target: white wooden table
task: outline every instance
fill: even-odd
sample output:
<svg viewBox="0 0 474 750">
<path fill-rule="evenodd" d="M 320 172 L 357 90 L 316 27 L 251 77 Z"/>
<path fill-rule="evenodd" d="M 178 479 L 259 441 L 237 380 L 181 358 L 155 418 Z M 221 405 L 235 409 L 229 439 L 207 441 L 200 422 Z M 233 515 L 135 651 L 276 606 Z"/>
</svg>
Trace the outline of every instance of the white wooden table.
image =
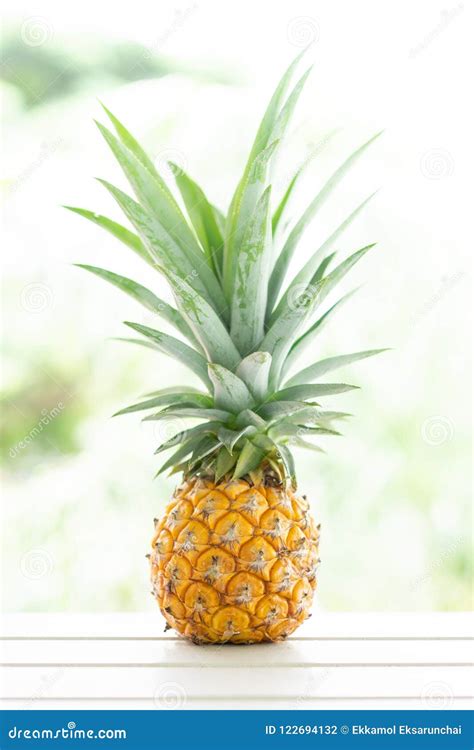
<svg viewBox="0 0 474 750">
<path fill-rule="evenodd" d="M 163 621 L 158 614 L 62 614 L 8 615 L 3 617 L 1 639 L 0 702 L 2 708 L 22 709 L 95 708 L 143 709 L 264 708 L 308 709 L 361 708 L 473 708 L 473 620 L 471 615 L 458 613 L 394 614 L 316 614 L 292 637 L 284 643 L 247 646 L 196 646 L 179 638 L 172 632 L 162 633 Z"/>
</svg>

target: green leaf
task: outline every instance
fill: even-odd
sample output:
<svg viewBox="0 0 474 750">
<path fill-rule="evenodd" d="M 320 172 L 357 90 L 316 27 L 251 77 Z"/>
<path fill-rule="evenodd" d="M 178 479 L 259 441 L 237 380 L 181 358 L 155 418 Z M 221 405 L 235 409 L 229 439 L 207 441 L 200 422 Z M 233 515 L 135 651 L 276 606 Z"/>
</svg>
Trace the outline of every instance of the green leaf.
<svg viewBox="0 0 474 750">
<path fill-rule="evenodd" d="M 222 426 L 220 422 L 205 422 L 207 423 L 200 424 L 186 430 L 177 433 L 172 437 L 167 440 L 156 449 L 155 455 L 165 451 L 172 447 L 181 443 L 184 441 L 197 436 L 201 436 L 209 434 L 217 434 L 218 429 Z"/>
<path fill-rule="evenodd" d="M 174 274 L 165 271 L 173 291 L 178 307 L 191 327 L 195 335 L 200 342 L 207 354 L 208 360 L 232 370 L 236 368 L 241 358 L 239 353 L 233 341 L 221 319 L 207 301 L 194 290 L 183 280 Z"/>
<path fill-rule="evenodd" d="M 372 243 L 351 254 L 348 258 L 343 261 L 331 272 L 322 280 L 321 290 L 318 296 L 318 306 L 322 302 L 337 284 L 352 268 L 358 261 L 364 257 L 366 253 L 374 247 L 376 243 Z M 315 283 L 313 279 L 311 284 Z"/>
<path fill-rule="evenodd" d="M 306 408 L 285 418 L 294 423 L 306 425 L 309 423 L 311 425 L 324 425 L 335 420 L 342 420 L 353 415 L 345 412 L 323 410 L 316 406 L 311 406 L 306 403 Z"/>
<path fill-rule="evenodd" d="M 278 444 L 278 450 L 279 454 L 284 466 L 286 475 L 290 480 L 293 486 L 296 487 L 296 476 L 295 465 L 294 460 L 292 454 L 288 448 L 282 444 Z"/>
<path fill-rule="evenodd" d="M 143 325 L 129 322 L 125 322 L 126 325 L 149 339 L 156 344 L 159 350 L 181 362 L 199 377 L 208 388 L 211 384 L 207 372 L 207 363 L 203 356 L 187 345 L 175 338 L 156 330 Z"/>
<path fill-rule="evenodd" d="M 315 307 L 325 281 L 324 279 L 316 285 L 308 284 L 298 298 L 288 304 L 284 311 L 271 326 L 259 347 L 259 349 L 272 353 L 272 363 L 270 372 L 269 385 L 270 390 L 275 390 L 279 384 L 281 371 L 285 360 L 294 342 L 296 337 Z"/>
<path fill-rule="evenodd" d="M 101 105 L 112 123 L 123 145 L 126 146 L 152 175 L 159 178 L 157 171 L 152 161 L 138 142 L 127 129 L 112 113 L 101 101 Z"/>
<path fill-rule="evenodd" d="M 291 347 L 292 339 L 313 309 L 317 298 L 320 293 L 324 283 L 324 279 L 315 285 L 307 284 L 301 291 L 295 299 L 290 302 L 279 316 L 270 326 L 260 346 L 261 351 L 267 351 L 272 354 L 273 361 L 275 358 L 275 352 L 279 352 L 283 349 Z"/>
<path fill-rule="evenodd" d="M 312 66 L 310 66 L 300 78 L 289 95 L 280 112 L 273 128 L 272 128 L 270 137 L 271 141 L 277 140 L 282 142 L 299 98 L 302 92 L 306 82 L 312 70 Z"/>
<path fill-rule="evenodd" d="M 335 436 L 341 436 L 340 432 L 334 429 L 328 427 L 322 426 L 297 425 L 303 435 L 308 436 L 316 435 Z"/>
<path fill-rule="evenodd" d="M 268 452 L 267 450 L 253 444 L 250 440 L 246 440 L 238 458 L 237 464 L 233 476 L 234 480 L 239 478 L 258 468 Z"/>
<path fill-rule="evenodd" d="M 340 308 L 340 306 L 351 298 L 358 288 L 356 288 L 343 296 L 326 311 L 292 346 L 284 364 L 284 373 L 288 372 L 294 365 L 310 344 L 314 344 L 314 340 L 321 332 L 332 317 L 335 312 Z"/>
<path fill-rule="evenodd" d="M 74 264 L 78 267 L 86 270 L 109 282 L 129 295 L 148 309 L 159 315 L 178 330 L 195 345 L 197 341 L 191 329 L 178 311 L 164 301 L 159 298 L 151 291 L 134 281 L 98 267 L 82 264 Z"/>
<path fill-rule="evenodd" d="M 220 235 L 224 238 L 226 222 L 226 217 L 215 205 L 211 204 L 211 208 L 213 212 L 215 219 L 217 225 L 219 229 Z M 222 254 L 220 254 L 221 259 L 222 261 Z M 222 270 L 222 262 L 221 264 L 221 272 Z"/>
<path fill-rule="evenodd" d="M 349 156 L 341 166 L 334 172 L 313 201 L 309 205 L 291 232 L 274 268 L 269 289 L 268 313 L 270 317 L 273 309 L 295 248 L 308 223 L 312 221 L 318 211 L 357 159 L 381 134 L 380 131 Z M 308 278 L 313 275 L 314 270 L 308 274 Z"/>
<path fill-rule="evenodd" d="M 277 392 L 272 396 L 271 401 L 282 401 L 303 400 L 323 396 L 333 395 L 346 392 L 352 390 L 359 389 L 355 386 L 341 383 L 322 383 L 317 384 L 312 384 L 298 385 L 285 388 Z"/>
<path fill-rule="evenodd" d="M 300 372 L 289 379 L 285 385 L 286 387 L 308 383 L 313 381 L 329 372 L 352 363 L 375 355 L 388 350 L 386 349 L 375 349 L 323 359 L 304 369 Z"/>
<path fill-rule="evenodd" d="M 189 464 L 190 469 L 194 468 L 200 461 L 211 454 L 217 451 L 221 447 L 221 443 L 214 437 L 209 436 L 209 437 L 204 438 L 200 446 L 197 446 L 193 452 Z"/>
<path fill-rule="evenodd" d="M 372 244 L 356 252 L 336 267 L 333 271 L 318 282 L 311 280 L 303 294 L 302 303 L 296 306 L 296 312 L 289 298 L 285 305 L 285 309 L 270 330 L 268 336 L 275 330 L 279 331 L 278 326 L 286 327 L 293 335 L 321 303 L 334 287 L 347 273 L 374 245 Z M 279 342 L 274 345 L 270 383 L 270 388 L 277 388 L 285 369 L 285 361 L 293 344 L 293 340 L 289 334 L 286 339 L 280 337 Z M 305 314 L 298 319 L 299 305 Z M 265 349 L 265 340 L 260 347 Z"/>
<path fill-rule="evenodd" d="M 266 310 L 267 290 L 271 245 L 270 200 L 272 188 L 269 186 L 263 193 L 247 226 L 239 246 L 235 248 L 234 274 L 231 309 L 231 334 L 237 348 L 243 354 L 254 350 L 263 337 Z"/>
<path fill-rule="evenodd" d="M 276 209 L 273 214 L 272 221 L 272 235 L 275 236 L 280 224 L 282 217 L 294 188 L 295 185 L 301 173 L 301 167 L 295 174 L 291 180 Z"/>
<path fill-rule="evenodd" d="M 164 268 L 175 273 L 182 278 L 186 278 L 196 291 L 207 294 L 207 290 L 200 278 L 195 268 L 186 255 L 155 218 L 146 212 L 139 204 L 121 190 L 105 180 L 98 180 L 114 198 L 129 220 L 134 225 L 150 254 L 155 259 L 154 266 L 159 270 Z"/>
<path fill-rule="evenodd" d="M 259 430 L 264 430 L 266 427 L 266 421 L 255 412 L 249 409 L 245 409 L 237 415 L 236 422 L 236 427 L 244 427 L 248 425 L 254 426 Z"/>
<path fill-rule="evenodd" d="M 209 396 L 191 391 L 179 390 L 168 390 L 160 392 L 147 400 L 127 407 L 117 412 L 112 416 L 117 416 L 139 411 L 144 410 L 183 403 L 205 408 L 212 405 L 212 400 Z"/>
<path fill-rule="evenodd" d="M 292 446 L 303 448 L 303 449 L 325 454 L 326 452 L 322 448 L 307 441 L 302 438 L 294 438 L 290 441 Z"/>
<path fill-rule="evenodd" d="M 185 385 L 187 386 L 173 386 L 166 388 L 159 389 L 149 392 L 144 393 L 141 395 L 145 398 L 150 398 L 169 393 L 187 393 L 191 396 L 195 396 L 198 398 L 197 405 L 208 406 L 212 406 L 213 401 L 211 396 L 204 394 L 198 389 Z"/>
<path fill-rule="evenodd" d="M 278 443 L 282 439 L 315 435 L 340 436 L 341 433 L 326 427 L 309 427 L 288 422 L 284 420 L 271 427 L 268 433 L 271 438 Z"/>
<path fill-rule="evenodd" d="M 306 402 L 297 400 L 280 401 L 265 404 L 259 408 L 258 412 L 268 425 L 276 422 L 281 419 L 308 409 L 308 405 Z"/>
<path fill-rule="evenodd" d="M 319 283 L 323 278 L 326 270 L 334 258 L 336 254 L 335 252 L 325 257 L 319 265 L 313 277 L 312 282 L 315 284 Z"/>
<path fill-rule="evenodd" d="M 183 405 L 171 406 L 159 412 L 145 417 L 142 421 L 157 421 L 166 420 L 172 417 L 189 418 L 193 418 L 211 421 L 227 422 L 231 415 L 227 411 L 211 408 L 193 407 L 183 402 Z"/>
<path fill-rule="evenodd" d="M 214 387 L 214 402 L 217 407 L 234 413 L 238 413 L 245 409 L 253 407 L 254 399 L 244 382 L 234 374 L 227 369 L 217 364 L 208 364 L 208 373 Z"/>
<path fill-rule="evenodd" d="M 256 433 L 255 435 L 250 438 L 251 442 L 258 447 L 265 450 L 265 451 L 269 452 L 275 449 L 274 442 L 265 434 L 260 433 Z"/>
<path fill-rule="evenodd" d="M 98 128 L 118 162 L 134 191 L 139 201 L 148 212 L 155 217 L 184 250 L 189 244 L 189 249 L 199 250 L 196 241 L 173 195 L 152 164 L 145 166 L 142 160 L 126 145 L 104 126 L 99 122 L 95 122 Z"/>
<path fill-rule="evenodd" d="M 309 259 L 287 288 L 275 309 L 273 310 L 276 300 L 298 241 L 306 222 L 303 217 L 290 234 L 276 262 L 270 278 L 269 287 L 269 297 L 267 307 L 267 318 L 271 324 L 280 316 L 287 307 L 288 303 L 299 289 L 303 288 L 315 274 L 322 259 L 335 242 L 350 225 L 376 193 L 373 193 L 358 206 L 336 229 Z"/>
<path fill-rule="evenodd" d="M 255 434 L 256 430 L 256 427 L 249 425 L 239 430 L 232 430 L 222 427 L 218 433 L 218 438 L 232 455 L 234 448 L 240 439 L 245 436 Z"/>
<path fill-rule="evenodd" d="M 155 476 L 159 475 L 168 469 L 176 465 L 178 461 L 185 459 L 196 448 L 198 444 L 202 442 L 202 437 L 199 435 L 185 441 L 159 469 Z"/>
<path fill-rule="evenodd" d="M 219 309 L 226 311 L 226 301 L 217 278 L 206 262 L 202 252 L 177 203 L 166 185 L 156 171 L 152 174 L 134 154 L 105 127 L 97 123 L 99 129 L 111 149 L 129 181 L 139 201 L 149 215 L 154 217 L 156 221 L 161 227 L 161 235 L 166 234 L 168 244 L 172 243 L 176 249 L 185 255 L 195 275 L 199 277 L 204 287 Z"/>
<path fill-rule="evenodd" d="M 216 461 L 215 474 L 215 481 L 217 482 L 228 473 L 232 469 L 235 464 L 237 460 L 237 455 L 231 455 L 224 445 L 219 451 Z"/>
<path fill-rule="evenodd" d="M 278 142 L 273 142 L 257 156 L 243 177 L 232 200 L 227 219 L 224 250 L 224 289 L 227 300 L 232 301 L 238 251 L 242 242 L 243 237 L 256 206 L 265 190 L 268 176 L 269 162 L 274 153 Z"/>
<path fill-rule="evenodd" d="M 299 181 L 305 170 L 312 161 L 319 148 L 317 148 L 304 161 L 300 166 L 290 181 L 290 182 L 282 197 L 278 206 L 273 215 L 272 222 L 272 230 L 274 237 L 282 224 L 285 224 L 284 217 L 287 208 L 290 202 L 295 186 Z M 323 145 L 327 144 L 337 131 L 337 129 L 333 129 L 320 139 L 320 144 Z"/>
<path fill-rule="evenodd" d="M 236 371 L 237 376 L 244 381 L 250 391 L 257 401 L 261 401 L 265 400 L 268 390 L 268 381 L 272 358 L 268 352 L 257 351 L 244 358 L 240 363 Z"/>
<path fill-rule="evenodd" d="M 87 219 L 106 230 L 122 242 L 136 253 L 148 263 L 154 266 L 154 262 L 153 258 L 141 240 L 137 235 L 118 223 L 104 216 L 88 210 L 76 207 L 68 206 L 62 206 L 66 209 Z"/>
<path fill-rule="evenodd" d="M 248 160 L 246 167 L 246 171 L 250 170 L 250 166 L 256 157 L 268 144 L 273 139 L 272 135 L 287 92 L 298 65 L 306 52 L 306 47 L 292 62 L 285 72 L 273 94 L 267 107 L 256 135 Z"/>
<path fill-rule="evenodd" d="M 154 343 L 150 341 L 132 338 L 124 337 L 111 337 L 111 339 L 109 340 L 130 343 L 144 347 L 161 353 L 161 349 Z"/>
<path fill-rule="evenodd" d="M 197 236 L 202 246 L 210 266 L 215 272 L 218 277 L 221 273 L 221 261 L 224 240 L 216 216 L 215 210 L 208 200 L 202 189 L 178 166 L 173 163 L 169 162 L 188 214 Z"/>
</svg>

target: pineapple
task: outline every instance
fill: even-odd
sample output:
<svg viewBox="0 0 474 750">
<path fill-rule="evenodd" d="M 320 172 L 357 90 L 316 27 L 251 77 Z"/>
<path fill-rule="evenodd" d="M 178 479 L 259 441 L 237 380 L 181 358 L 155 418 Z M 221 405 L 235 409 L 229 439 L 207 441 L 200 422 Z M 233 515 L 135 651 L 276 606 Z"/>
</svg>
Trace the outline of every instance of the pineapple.
<svg viewBox="0 0 474 750">
<path fill-rule="evenodd" d="M 309 616 L 319 561 L 319 527 L 310 515 L 307 497 L 298 495 L 291 446 L 320 451 L 311 438 L 339 433 L 334 426 L 348 414 L 327 409 L 319 403 L 327 397 L 349 391 L 356 386 L 320 380 L 326 373 L 384 350 L 370 350 L 326 358 L 300 369 L 298 364 L 304 352 L 314 350 L 318 334 L 349 294 L 321 312 L 321 306 L 334 287 L 374 245 L 364 246 L 333 267 L 333 245 L 369 201 L 364 199 L 290 279 L 289 267 L 302 232 L 353 163 L 379 135 L 374 136 L 344 161 L 295 222 L 288 217 L 288 205 L 302 170 L 298 170 L 274 208 L 271 182 L 272 168 L 309 70 L 291 87 L 302 54 L 287 69 L 269 103 L 226 217 L 209 201 L 201 188 L 180 168 L 170 163 L 181 205 L 146 153 L 120 121 L 104 106 L 116 134 L 97 122 L 98 127 L 133 188 L 135 199 L 105 180 L 100 181 L 120 206 L 135 232 L 108 218 L 82 208 L 68 207 L 111 233 L 167 279 L 175 301 L 175 307 L 136 282 L 95 266 L 79 265 L 120 288 L 175 329 L 178 336 L 130 321 L 125 324 L 143 338 L 127 338 L 181 361 L 201 382 L 203 387 L 178 386 L 153 392 L 146 400 L 117 412 L 150 411 L 145 420 L 189 420 L 191 425 L 161 444 L 155 452 L 173 451 L 159 470 L 182 474 L 182 480 L 162 518 L 156 521 L 150 558 L 153 592 L 168 626 L 197 643 L 280 641 L 288 636 Z"/>
</svg>

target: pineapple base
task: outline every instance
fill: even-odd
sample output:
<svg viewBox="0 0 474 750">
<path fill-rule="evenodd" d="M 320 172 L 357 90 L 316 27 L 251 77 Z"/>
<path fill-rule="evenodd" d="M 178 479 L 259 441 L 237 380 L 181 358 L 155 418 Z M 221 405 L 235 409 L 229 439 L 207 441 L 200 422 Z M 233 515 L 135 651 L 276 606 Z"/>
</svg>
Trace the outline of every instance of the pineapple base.
<svg viewBox="0 0 474 750">
<path fill-rule="evenodd" d="M 250 643 L 284 640 L 309 616 L 316 582 L 318 559 L 319 528 L 310 515 L 307 501 L 290 490 L 263 484 L 255 485 L 243 479 L 216 484 L 206 479 L 197 478 L 183 483 L 176 491 L 162 518 L 156 523 L 150 558 L 153 592 L 168 626 L 196 643 Z"/>
</svg>

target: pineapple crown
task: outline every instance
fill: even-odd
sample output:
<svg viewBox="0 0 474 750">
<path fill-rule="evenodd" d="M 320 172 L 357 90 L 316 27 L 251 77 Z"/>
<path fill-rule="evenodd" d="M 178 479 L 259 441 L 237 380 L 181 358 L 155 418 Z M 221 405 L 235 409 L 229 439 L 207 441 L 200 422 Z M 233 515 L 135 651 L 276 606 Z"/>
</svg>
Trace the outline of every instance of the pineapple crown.
<svg viewBox="0 0 474 750">
<path fill-rule="evenodd" d="M 99 267 L 79 264 L 83 268 L 117 286 L 176 329 L 180 338 L 147 326 L 130 322 L 125 323 L 144 338 L 123 340 L 141 344 L 181 361 L 200 379 L 206 391 L 184 386 L 154 391 L 142 402 L 121 410 L 118 414 L 149 410 L 145 420 L 199 420 L 197 425 L 182 430 L 157 448 L 156 454 L 173 448 L 173 453 L 159 470 L 209 476 L 213 479 L 251 477 L 296 485 L 294 463 L 289 445 L 320 451 L 308 438 L 340 434 L 333 426 L 349 414 L 322 409 L 319 399 L 351 390 L 357 386 L 340 383 L 322 383 L 319 378 L 336 369 L 385 350 L 378 349 L 325 358 L 297 372 L 297 363 L 304 351 L 312 349 L 322 328 L 351 293 L 345 295 L 321 314 L 318 309 L 335 286 L 374 245 L 363 246 L 329 271 L 335 255 L 331 248 L 372 197 L 365 199 L 332 233 L 285 286 L 290 263 L 303 231 L 341 179 L 379 134 L 362 145 L 342 163 L 295 222 L 287 217 L 289 200 L 302 173 L 301 167 L 294 175 L 275 209 L 272 205 L 271 169 L 310 69 L 290 88 L 302 55 L 298 56 L 283 76 L 268 105 L 226 216 L 209 201 L 201 188 L 180 167 L 170 164 L 185 212 L 147 154 L 121 122 L 104 106 L 116 134 L 96 123 L 134 190 L 136 200 L 105 180 L 100 181 L 117 202 L 136 232 L 102 215 L 78 207 L 65 207 L 101 226 L 125 244 L 168 280 L 177 306 L 173 307 L 140 284 Z"/>
</svg>

